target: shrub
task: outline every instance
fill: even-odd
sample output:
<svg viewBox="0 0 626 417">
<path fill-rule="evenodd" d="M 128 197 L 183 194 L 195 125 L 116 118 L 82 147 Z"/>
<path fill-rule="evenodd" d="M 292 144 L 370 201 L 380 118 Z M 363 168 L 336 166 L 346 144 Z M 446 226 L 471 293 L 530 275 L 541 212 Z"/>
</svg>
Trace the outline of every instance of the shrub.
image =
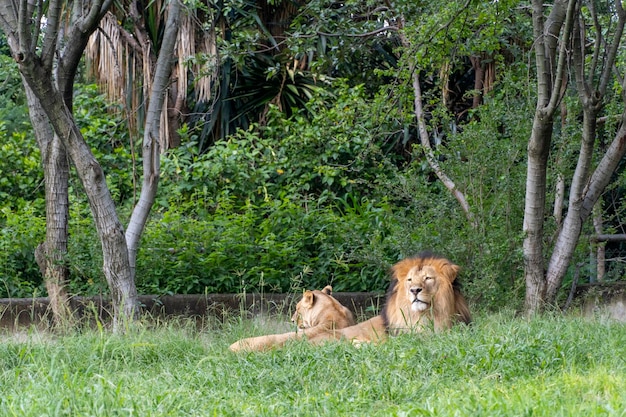
<svg viewBox="0 0 626 417">
<path fill-rule="evenodd" d="M 45 238 L 45 217 L 37 214 L 37 210 L 33 205 L 26 204 L 21 209 L 13 211 L 6 207 L 2 208 L 0 220 L 0 262 L 0 298 L 8 297 L 23 298 L 45 295 L 45 289 L 42 282 L 42 277 L 34 258 L 34 248 Z"/>
<path fill-rule="evenodd" d="M 391 222 L 388 209 L 385 205 L 362 201 L 357 209 L 351 208 L 344 213 L 338 213 L 338 207 L 323 207 L 307 210 L 299 200 L 270 200 L 260 206 L 251 205 L 234 212 L 227 201 L 220 202 L 218 211 L 202 220 L 173 209 L 164 213 L 147 227 L 138 261 L 137 282 L 141 293 L 182 293 L 261 291 L 284 292 L 302 288 L 320 288 L 330 283 L 339 291 L 364 291 L 385 287 L 387 264 L 381 256 L 384 231 L 389 227 L 381 226 L 387 216 Z"/>
</svg>

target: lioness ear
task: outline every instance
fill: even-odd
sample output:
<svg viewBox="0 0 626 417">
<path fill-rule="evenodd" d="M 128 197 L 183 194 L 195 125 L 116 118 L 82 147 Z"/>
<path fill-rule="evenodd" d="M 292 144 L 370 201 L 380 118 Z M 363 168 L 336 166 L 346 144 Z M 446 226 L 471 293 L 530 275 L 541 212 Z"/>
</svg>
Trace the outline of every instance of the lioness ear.
<svg viewBox="0 0 626 417">
<path fill-rule="evenodd" d="M 321 291 L 324 293 L 328 295 L 332 295 L 332 286 L 330 285 L 326 285 Z"/>
<path fill-rule="evenodd" d="M 314 297 L 315 299 L 313 292 L 309 290 L 305 291 L 302 298 L 302 302 L 303 306 L 309 308 L 313 306 L 314 302 Z"/>
</svg>

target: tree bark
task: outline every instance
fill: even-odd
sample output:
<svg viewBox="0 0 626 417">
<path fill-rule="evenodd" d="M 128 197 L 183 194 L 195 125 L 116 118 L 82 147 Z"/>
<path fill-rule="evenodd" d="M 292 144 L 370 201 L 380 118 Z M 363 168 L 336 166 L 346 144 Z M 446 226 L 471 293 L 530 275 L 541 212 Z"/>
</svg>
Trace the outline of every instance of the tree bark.
<svg viewBox="0 0 626 417">
<path fill-rule="evenodd" d="M 130 268 L 134 278 L 136 265 L 136 258 L 140 240 L 156 196 L 160 172 L 160 129 L 165 97 L 171 73 L 180 18 L 181 6 L 179 0 L 172 0 L 168 9 L 168 17 L 161 47 L 159 52 L 154 74 L 147 114 L 142 150 L 143 160 L 143 182 L 139 199 L 133 211 L 126 233 L 126 240 L 128 245 Z"/>
<path fill-rule="evenodd" d="M 544 6 L 542 0 L 533 0 L 533 31 L 535 38 L 535 59 L 537 70 L 537 82 L 538 92 L 537 105 L 527 150 L 528 158 L 523 228 L 524 236 L 523 245 L 525 282 L 526 284 L 525 309 L 528 314 L 535 314 L 545 306 L 547 284 L 545 280 L 543 246 L 544 235 L 543 230 L 547 185 L 547 170 L 553 127 L 554 114 L 561 99 L 567 52 L 566 47 L 569 43 L 576 2 L 576 0 L 570 0 L 569 4 L 565 1 L 555 1 L 548 19 L 544 19 Z M 557 54 L 558 41 L 559 37 L 561 41 L 560 48 Z"/>
<path fill-rule="evenodd" d="M 117 216 L 112 198 L 107 187 L 103 171 L 91 152 L 73 118 L 67 98 L 73 82 L 76 66 L 89 36 L 96 28 L 99 21 L 110 5 L 110 1 L 94 0 L 88 8 L 77 7 L 73 9 L 73 24 L 68 31 L 64 49 L 60 53 L 58 43 L 60 22 L 64 5 L 63 0 L 51 0 L 47 5 L 45 32 L 39 45 L 42 14 L 34 13 L 38 9 L 35 3 L 21 3 L 18 11 L 14 2 L 3 0 L 0 4 L 0 26 L 7 36 L 9 45 L 23 77 L 72 160 L 86 192 L 102 246 L 104 264 L 103 270 L 111 292 L 114 316 L 113 329 L 118 330 L 121 319 L 135 317 L 137 310 L 137 293 L 131 273 L 127 247 L 123 228 Z M 59 84 L 55 84 L 55 66 L 59 70 L 56 80 Z M 59 62 L 54 66 L 55 57 L 60 57 Z"/>
<path fill-rule="evenodd" d="M 533 314 L 540 310 L 545 298 L 545 288 L 543 250 L 543 223 L 546 192 L 546 179 L 550 140 L 552 133 L 553 126 L 551 117 L 544 117 L 541 113 L 541 109 L 537 109 L 528 148 L 525 206 L 523 226 L 524 237 L 523 244 L 526 288 L 525 307 L 528 313 Z"/>
<path fill-rule="evenodd" d="M 60 325 L 70 322 L 72 315 L 69 305 L 69 297 L 65 287 L 69 274 L 66 261 L 68 232 L 69 206 L 68 191 L 69 167 L 67 155 L 59 138 L 55 134 L 38 100 L 30 88 L 25 84 L 30 117 L 40 151 L 44 172 L 46 211 L 46 234 L 45 241 L 38 246 L 35 252 L 35 257 L 43 277 L 49 297 L 49 304 L 53 314 L 53 320 L 56 325 Z"/>
</svg>

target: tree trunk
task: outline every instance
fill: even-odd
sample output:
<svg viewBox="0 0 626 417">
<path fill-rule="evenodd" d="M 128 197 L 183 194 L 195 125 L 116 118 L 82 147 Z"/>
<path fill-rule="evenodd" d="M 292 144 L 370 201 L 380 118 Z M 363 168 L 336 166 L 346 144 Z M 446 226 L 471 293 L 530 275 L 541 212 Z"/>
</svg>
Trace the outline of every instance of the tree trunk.
<svg viewBox="0 0 626 417">
<path fill-rule="evenodd" d="M 87 195 L 102 247 L 103 257 L 103 271 L 111 292 L 114 316 L 113 327 L 116 332 L 122 319 L 135 317 L 137 310 L 137 291 L 131 274 L 127 247 L 123 228 L 118 218 L 113 200 L 108 189 L 105 176 L 102 169 L 84 140 L 67 107 L 60 92 L 51 85 L 50 78 L 41 73 L 41 68 L 28 59 L 21 63 L 20 68 L 30 87 L 36 95 L 51 123 L 72 159 Z"/>
<path fill-rule="evenodd" d="M 583 112 L 583 131 L 578 162 L 572 180 L 572 184 L 570 188 L 568 210 L 557 238 L 548 267 L 546 274 L 547 288 L 546 298 L 548 302 L 554 302 L 561 282 L 572 260 L 573 254 L 579 238 L 583 223 L 586 219 L 581 216 L 581 210 L 584 186 L 589 176 L 594 140 L 595 142 L 597 112 L 586 108 Z"/>
<path fill-rule="evenodd" d="M 622 125 L 615 138 L 588 182 L 581 198 L 572 212 L 568 211 L 564 224 L 563 230 L 557 241 L 547 275 L 548 280 L 550 300 L 554 300 L 568 267 L 559 257 L 571 259 L 574 250 L 580 234 L 582 223 L 588 219 L 601 194 L 608 184 L 619 163 L 626 153 L 626 116 L 626 112 L 622 117 Z"/>
<path fill-rule="evenodd" d="M 38 100 L 30 88 L 24 83 L 26 87 L 26 96 L 28 101 L 30 118 L 40 150 L 44 172 L 46 211 L 46 237 L 44 242 L 38 246 L 35 252 L 35 257 L 43 277 L 49 298 L 49 304 L 53 314 L 53 320 L 56 325 L 61 325 L 71 321 L 72 315 L 69 305 L 69 298 L 65 287 L 69 274 L 66 261 L 67 250 L 69 208 L 68 190 L 69 170 L 68 158 L 60 139 L 55 134 Z"/>
<path fill-rule="evenodd" d="M 561 98 L 566 62 L 567 48 L 573 25 L 576 0 L 564 1 L 555 1 L 548 18 L 544 18 L 544 3 L 540 0 L 532 0 L 533 10 L 532 14 L 533 24 L 535 59 L 537 70 L 537 87 L 538 95 L 532 130 L 527 149 L 528 158 L 523 229 L 524 234 L 523 247 L 525 284 L 526 282 L 525 311 L 530 315 L 540 312 L 545 305 L 547 285 L 545 277 L 543 251 L 545 206 L 547 186 L 547 169 L 553 130 L 553 118 Z M 557 39 L 561 39 L 560 48 Z"/>
<path fill-rule="evenodd" d="M 623 137 L 625 133 L 623 124 L 594 173 L 590 176 L 597 133 L 597 122 L 607 87 L 610 83 L 612 72 L 626 22 L 626 14 L 622 8 L 620 2 L 616 2 L 617 22 L 615 26 L 611 43 L 595 44 L 595 56 L 606 55 L 600 71 L 593 66 L 598 63 L 595 59 L 591 61 L 590 74 L 601 73 L 595 86 L 592 81 L 597 78 L 586 76 L 586 47 L 585 26 L 577 18 L 573 33 L 572 61 L 579 98 L 583 108 L 583 127 L 580 151 L 569 194 L 568 210 L 553 250 L 546 274 L 547 286 L 547 300 L 554 303 L 558 291 L 573 257 L 581 232 L 583 224 L 590 217 L 592 210 L 617 167 L 617 163 L 624 155 Z M 590 11 L 595 21 L 597 21 L 594 6 L 590 4 Z M 626 117 L 626 111 L 622 115 L 622 122 Z M 595 28 L 600 33 L 600 27 Z"/>
<path fill-rule="evenodd" d="M 523 225 L 524 238 L 523 243 L 524 263 L 526 283 L 525 309 L 530 315 L 539 312 L 544 304 L 546 285 L 544 275 L 543 240 L 543 226 L 546 192 L 547 162 L 548 158 L 553 126 L 551 117 L 545 117 L 539 108 L 536 113 L 531 136 L 528 147 L 528 155 L 524 220 Z"/>
<path fill-rule="evenodd" d="M 596 251 L 595 255 L 596 259 L 596 278 L 599 282 L 603 281 L 606 271 L 605 261 L 606 257 L 606 242 L 596 241 L 593 247 L 594 247 Z M 602 199 L 601 198 L 594 207 L 593 213 L 593 217 L 594 231 L 598 236 L 603 234 Z"/>
<path fill-rule="evenodd" d="M 179 24 L 181 7 L 179 0 L 172 0 L 168 12 L 168 18 L 155 69 L 148 108 L 142 149 L 143 161 L 143 182 L 139 200 L 133 211 L 126 233 L 126 239 L 128 246 L 131 274 L 134 279 L 136 264 L 136 258 L 140 239 L 155 199 L 160 173 L 160 157 L 159 138 L 162 132 L 160 131 L 163 106 L 172 68 L 174 52 Z"/>
</svg>

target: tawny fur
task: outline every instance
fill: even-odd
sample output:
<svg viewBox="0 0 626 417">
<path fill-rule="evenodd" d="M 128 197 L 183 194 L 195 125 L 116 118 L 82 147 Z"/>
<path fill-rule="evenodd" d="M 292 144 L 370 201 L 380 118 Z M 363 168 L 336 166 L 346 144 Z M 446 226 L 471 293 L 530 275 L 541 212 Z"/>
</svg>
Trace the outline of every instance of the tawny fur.
<svg viewBox="0 0 626 417">
<path fill-rule="evenodd" d="M 418 332 L 431 328 L 435 331 L 448 330 L 455 322 L 471 323 L 471 317 L 467 303 L 455 283 L 460 267 L 445 258 L 429 255 L 423 255 L 402 260 L 391 268 L 391 282 L 386 298 L 386 302 L 381 315 L 353 326 L 341 329 L 331 334 L 321 334 L 312 340 L 315 344 L 331 338 L 349 340 L 355 343 L 384 341 L 389 335 L 411 332 Z"/>
<path fill-rule="evenodd" d="M 229 349 L 235 353 L 242 350 L 251 351 L 260 351 L 282 346 L 289 340 L 305 337 L 310 340 L 315 339 L 322 335 L 328 335 L 325 339 L 333 339 L 332 334 L 339 329 L 355 325 L 355 320 L 351 311 L 336 300 L 332 295 L 332 286 L 327 286 L 321 290 L 305 291 L 301 300 L 297 303 L 295 312 L 291 320 L 302 331 L 254 337 L 240 340 L 232 344 Z"/>
</svg>

